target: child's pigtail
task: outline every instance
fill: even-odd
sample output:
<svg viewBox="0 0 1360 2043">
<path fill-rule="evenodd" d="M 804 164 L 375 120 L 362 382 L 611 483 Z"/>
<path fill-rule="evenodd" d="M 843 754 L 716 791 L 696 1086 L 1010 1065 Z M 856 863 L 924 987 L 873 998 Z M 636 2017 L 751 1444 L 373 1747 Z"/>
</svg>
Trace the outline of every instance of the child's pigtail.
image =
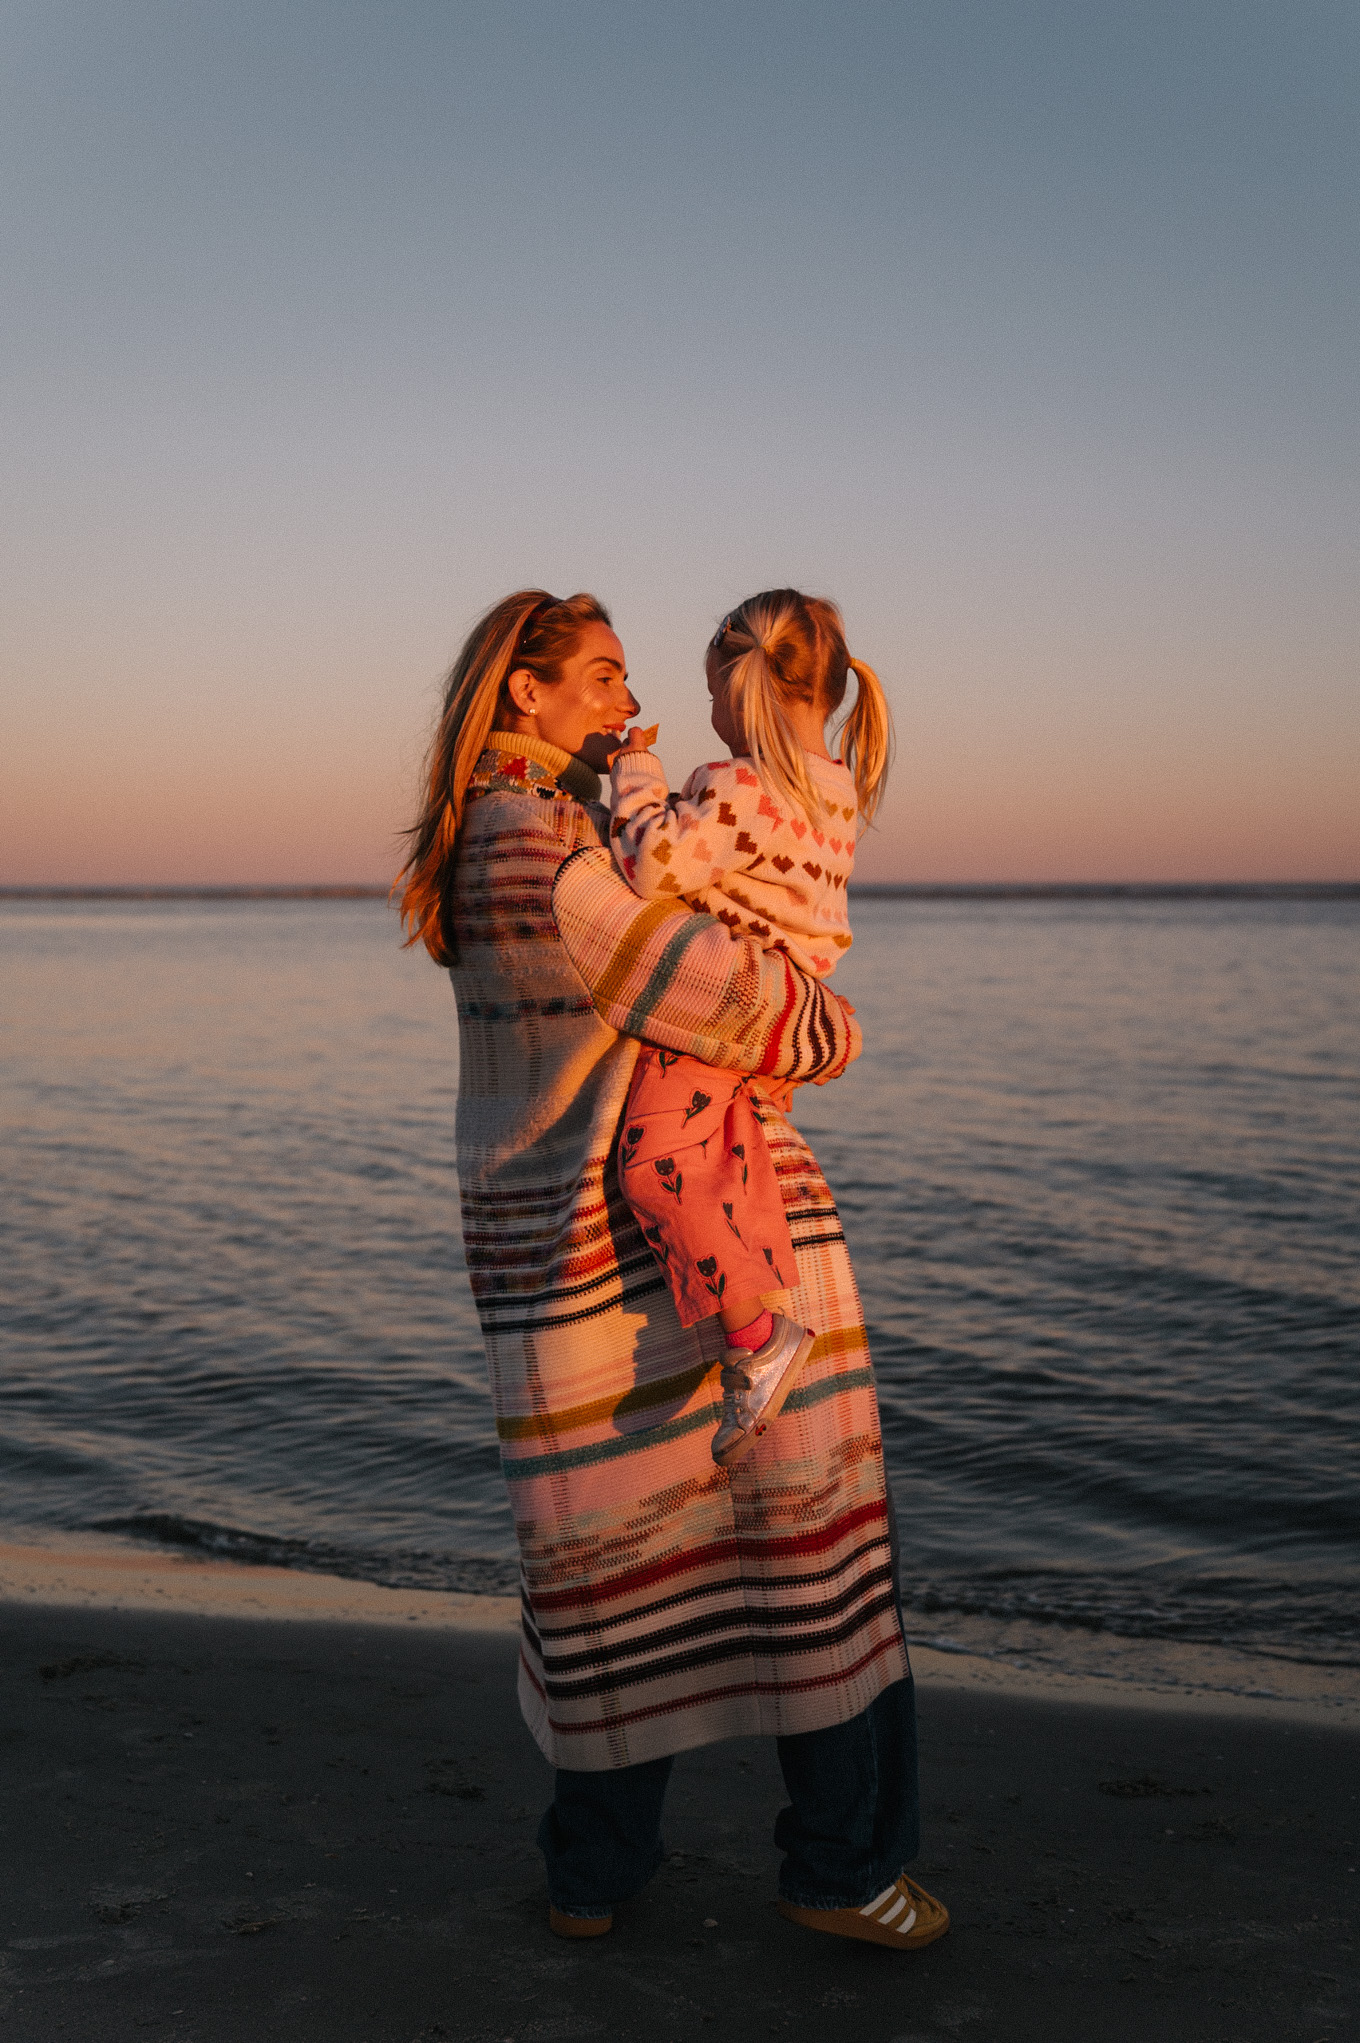
<svg viewBox="0 0 1360 2043">
<path fill-rule="evenodd" d="M 852 657 L 847 663 L 858 683 L 856 702 L 840 733 L 842 757 L 854 780 L 861 819 L 870 824 L 883 796 L 894 743 L 891 714 L 884 690 L 874 670 L 865 663 Z"/>
<path fill-rule="evenodd" d="M 891 717 L 884 691 L 872 667 L 848 656 L 841 613 L 833 602 L 784 588 L 751 597 L 727 614 L 709 649 L 727 678 L 732 717 L 758 774 L 774 799 L 804 813 L 815 828 L 826 814 L 827 803 L 808 768 L 806 756 L 790 722 L 786 704 L 814 705 L 824 725 L 841 710 L 850 671 L 859 682 L 855 706 L 839 731 L 844 760 L 855 782 L 859 812 L 866 824 L 873 818 L 884 790 L 893 741 Z"/>
<path fill-rule="evenodd" d="M 768 791 L 794 809 L 802 812 L 815 827 L 822 817 L 823 802 L 807 768 L 804 753 L 782 708 L 779 687 L 767 639 L 758 639 L 735 659 L 729 671 L 729 698 L 734 719 L 744 738 L 745 748 Z"/>
</svg>

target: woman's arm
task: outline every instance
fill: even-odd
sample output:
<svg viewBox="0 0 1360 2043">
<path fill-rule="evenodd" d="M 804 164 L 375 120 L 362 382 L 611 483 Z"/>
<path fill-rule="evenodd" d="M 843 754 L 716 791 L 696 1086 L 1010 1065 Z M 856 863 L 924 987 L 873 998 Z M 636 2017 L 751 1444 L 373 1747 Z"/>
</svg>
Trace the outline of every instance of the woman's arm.
<svg viewBox="0 0 1360 2043">
<path fill-rule="evenodd" d="M 802 1082 L 824 1083 L 839 1075 L 860 1052 L 861 1036 L 852 1009 L 826 986 L 791 963 L 783 952 L 765 950 L 753 939 L 736 937 L 714 917 L 662 902 L 640 903 L 603 849 L 588 846 L 567 857 L 556 876 L 552 897 L 554 917 L 566 951 L 583 979 L 602 1018 L 619 1031 L 719 1066 Z"/>
</svg>

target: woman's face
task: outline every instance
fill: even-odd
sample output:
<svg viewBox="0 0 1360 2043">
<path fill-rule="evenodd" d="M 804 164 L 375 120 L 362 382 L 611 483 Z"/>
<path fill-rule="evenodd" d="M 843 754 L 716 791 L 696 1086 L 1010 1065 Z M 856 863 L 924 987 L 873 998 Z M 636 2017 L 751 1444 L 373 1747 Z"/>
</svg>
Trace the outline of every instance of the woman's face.
<svg viewBox="0 0 1360 2043">
<path fill-rule="evenodd" d="M 723 668 L 714 649 L 710 648 L 705 660 L 705 668 L 712 705 L 711 722 L 715 733 L 733 756 L 741 756 L 745 750 L 743 739 L 735 723 L 730 706 L 729 671 Z"/>
<path fill-rule="evenodd" d="M 638 714 L 640 706 L 628 686 L 624 650 L 613 630 L 596 621 L 584 626 L 575 653 L 564 663 L 558 681 L 546 685 L 523 669 L 511 675 L 508 688 L 515 711 L 514 729 L 530 732 L 601 772 L 606 771 L 630 720 Z"/>
</svg>

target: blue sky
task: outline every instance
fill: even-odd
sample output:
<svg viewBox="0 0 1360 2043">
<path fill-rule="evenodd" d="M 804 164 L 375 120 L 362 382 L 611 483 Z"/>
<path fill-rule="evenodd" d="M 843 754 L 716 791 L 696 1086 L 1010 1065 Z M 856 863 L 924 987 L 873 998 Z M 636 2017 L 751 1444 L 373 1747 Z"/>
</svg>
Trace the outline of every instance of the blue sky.
<svg viewBox="0 0 1360 2043">
<path fill-rule="evenodd" d="M 11 6 L 0 25 L 3 460 L 4 880 L 389 878 L 440 676 L 472 617 L 511 586 L 592 587 L 611 605 L 674 779 L 707 755 L 700 652 L 717 616 L 753 588 L 794 581 L 842 602 L 853 649 L 881 669 L 899 719 L 900 757 L 882 826 L 862 848 L 866 876 L 938 878 L 1360 877 L 1357 507 L 1357 10 L 1333 5 L 275 5 Z"/>
</svg>

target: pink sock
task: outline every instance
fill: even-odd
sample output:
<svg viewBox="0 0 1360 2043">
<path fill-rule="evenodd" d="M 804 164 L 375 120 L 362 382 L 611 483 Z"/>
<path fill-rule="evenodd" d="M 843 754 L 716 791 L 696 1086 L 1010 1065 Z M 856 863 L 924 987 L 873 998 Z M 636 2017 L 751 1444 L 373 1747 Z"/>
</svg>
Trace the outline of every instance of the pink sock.
<svg viewBox="0 0 1360 2043">
<path fill-rule="evenodd" d="M 725 1337 L 729 1346 L 740 1346 L 754 1352 L 761 1348 L 771 1337 L 773 1332 L 773 1313 L 765 1308 L 757 1317 L 740 1330 L 726 1330 Z"/>
</svg>

